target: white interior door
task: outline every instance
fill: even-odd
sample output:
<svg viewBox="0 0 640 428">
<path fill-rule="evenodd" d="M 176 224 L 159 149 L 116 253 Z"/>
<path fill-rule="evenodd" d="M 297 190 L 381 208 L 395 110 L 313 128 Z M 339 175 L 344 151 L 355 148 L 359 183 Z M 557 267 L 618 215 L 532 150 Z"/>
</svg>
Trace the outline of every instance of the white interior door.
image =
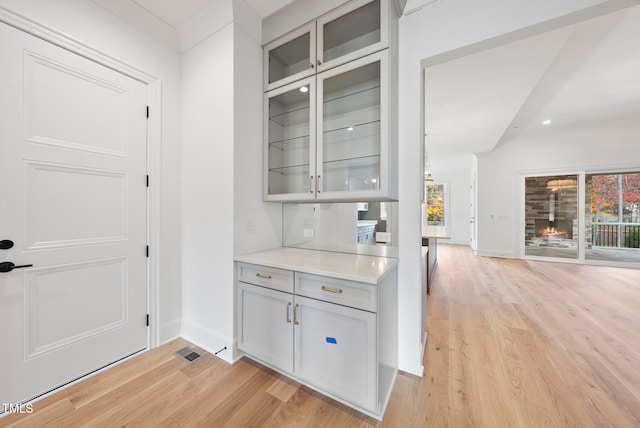
<svg viewBox="0 0 640 428">
<path fill-rule="evenodd" d="M 147 87 L 140 82 L 8 26 L 0 23 L 0 119 L 0 241 L 11 240 L 14 246 L 0 250 L 0 261 L 30 266 L 0 273 L 0 324 L 2 328 L 0 403 L 15 403 L 28 400 L 92 371 L 147 347 L 147 306 L 146 123 Z"/>
</svg>

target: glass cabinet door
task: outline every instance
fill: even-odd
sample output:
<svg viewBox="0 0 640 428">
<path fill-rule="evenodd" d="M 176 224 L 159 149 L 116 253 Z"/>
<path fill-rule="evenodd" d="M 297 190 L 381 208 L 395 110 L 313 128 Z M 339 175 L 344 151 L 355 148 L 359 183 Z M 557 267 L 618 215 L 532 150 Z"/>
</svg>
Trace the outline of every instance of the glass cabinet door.
<svg viewBox="0 0 640 428">
<path fill-rule="evenodd" d="M 315 73 L 316 58 L 315 49 L 316 42 L 315 31 L 315 23 L 304 26 L 300 29 L 270 43 L 264 49 L 265 90 L 270 90 L 297 80 L 311 75 Z"/>
<path fill-rule="evenodd" d="M 265 150 L 264 159 L 265 163 L 264 172 L 267 176 L 264 181 L 266 185 L 264 191 L 265 200 L 310 199 L 315 198 L 315 146 L 314 142 L 315 130 L 315 78 L 308 78 L 272 91 L 265 95 Z"/>
<path fill-rule="evenodd" d="M 384 158 L 388 141 L 386 137 L 388 122 L 380 119 L 386 117 L 387 101 L 386 66 L 387 52 L 381 52 L 333 69 L 318 75 L 318 93 L 319 97 L 317 117 L 318 198 L 341 198 L 336 192 L 359 192 L 362 197 L 374 197 L 378 195 L 386 172 L 382 168 L 381 158 Z"/>
<path fill-rule="evenodd" d="M 318 72 L 357 58 L 387 47 L 387 8 L 386 1 L 380 0 L 360 0 L 346 6 L 346 9 L 338 9 L 334 13 L 322 18 L 318 22 Z"/>
</svg>

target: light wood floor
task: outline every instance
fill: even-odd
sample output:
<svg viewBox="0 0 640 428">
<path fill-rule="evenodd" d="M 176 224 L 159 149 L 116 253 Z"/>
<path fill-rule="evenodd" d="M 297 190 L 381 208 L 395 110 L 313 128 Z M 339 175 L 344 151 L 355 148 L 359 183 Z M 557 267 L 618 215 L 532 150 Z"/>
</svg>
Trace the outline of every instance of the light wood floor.
<svg viewBox="0 0 640 428">
<path fill-rule="evenodd" d="M 474 257 L 467 247 L 439 245 L 439 267 L 428 305 L 428 344 L 424 359 L 427 374 L 422 378 L 399 374 L 383 423 L 379 423 L 244 358 L 232 366 L 208 354 L 188 366 L 171 354 L 187 343 L 179 339 L 99 374 L 34 404 L 34 413 L 25 417 L 12 414 L 0 421 L 0 425 L 39 427 L 109 426 L 152 427 L 286 427 L 427 427 L 607 427 L 640 427 L 640 270 Z"/>
</svg>

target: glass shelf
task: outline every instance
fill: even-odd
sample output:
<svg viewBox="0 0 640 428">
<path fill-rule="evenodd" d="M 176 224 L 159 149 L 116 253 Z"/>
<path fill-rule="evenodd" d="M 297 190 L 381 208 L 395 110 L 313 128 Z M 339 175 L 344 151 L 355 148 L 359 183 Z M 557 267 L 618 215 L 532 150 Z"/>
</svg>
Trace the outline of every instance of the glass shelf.
<svg viewBox="0 0 640 428">
<path fill-rule="evenodd" d="M 325 138 L 323 141 L 324 143 L 331 142 L 338 142 L 343 141 L 346 139 L 355 139 L 378 135 L 380 134 L 380 119 L 362 123 L 352 124 L 354 125 L 343 126 L 336 128 L 322 131 L 325 136 L 335 137 L 330 141 Z M 337 134 L 341 132 L 346 138 L 339 139 Z"/>
<path fill-rule="evenodd" d="M 301 136 L 288 138 L 280 140 L 269 142 L 269 148 L 276 148 L 282 151 L 287 150 L 308 149 L 310 144 L 309 141 L 310 135 L 303 135 Z"/>
<path fill-rule="evenodd" d="M 283 127 L 290 126 L 297 124 L 308 123 L 309 121 L 309 106 L 308 105 L 296 108 L 291 110 L 276 114 L 270 115 L 269 120 Z"/>
<path fill-rule="evenodd" d="M 309 164 L 308 163 L 304 164 L 269 168 L 269 172 L 277 173 L 283 175 L 303 174 L 308 175 L 309 169 Z"/>
<path fill-rule="evenodd" d="M 361 167 L 369 167 L 379 165 L 380 161 L 380 156 L 378 153 L 377 155 L 373 155 L 342 159 L 328 160 L 323 162 L 324 171 L 328 171 L 338 169 Z"/>
<path fill-rule="evenodd" d="M 325 105 L 336 101 L 345 99 L 351 97 L 355 97 L 359 95 L 365 95 L 374 91 L 375 91 L 379 94 L 380 85 L 378 84 L 374 86 L 356 90 L 356 91 L 352 92 L 342 95 L 335 95 L 332 97 L 324 100 L 323 102 Z M 378 94 L 377 97 L 379 101 L 379 95 Z"/>
</svg>

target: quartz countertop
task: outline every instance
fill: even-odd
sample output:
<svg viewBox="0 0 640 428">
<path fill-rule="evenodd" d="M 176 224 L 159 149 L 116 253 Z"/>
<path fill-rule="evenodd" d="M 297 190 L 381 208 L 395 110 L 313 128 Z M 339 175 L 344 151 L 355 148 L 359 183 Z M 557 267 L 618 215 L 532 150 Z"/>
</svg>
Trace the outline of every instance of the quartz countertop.
<svg viewBox="0 0 640 428">
<path fill-rule="evenodd" d="M 320 275 L 372 284 L 376 284 L 394 269 L 398 263 L 398 259 L 392 258 L 324 251 L 286 247 L 281 247 L 270 250 L 235 257 L 236 261 L 296 271 L 306 273 Z"/>
</svg>

